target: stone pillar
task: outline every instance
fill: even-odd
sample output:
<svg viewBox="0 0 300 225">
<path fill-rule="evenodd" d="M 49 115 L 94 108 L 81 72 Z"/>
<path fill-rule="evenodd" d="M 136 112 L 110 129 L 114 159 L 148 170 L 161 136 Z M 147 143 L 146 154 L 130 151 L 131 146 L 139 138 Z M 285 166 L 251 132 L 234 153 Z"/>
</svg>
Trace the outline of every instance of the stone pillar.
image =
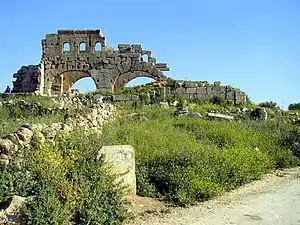
<svg viewBox="0 0 300 225">
<path fill-rule="evenodd" d="M 117 145 L 113 146 L 103 146 L 98 153 L 97 158 L 98 160 L 103 154 L 105 158 L 105 162 L 109 165 L 113 167 L 111 172 L 117 175 L 117 183 L 121 183 L 125 188 L 125 195 L 136 195 L 136 186 L 135 163 L 135 159 L 134 148 L 130 145 Z"/>
</svg>

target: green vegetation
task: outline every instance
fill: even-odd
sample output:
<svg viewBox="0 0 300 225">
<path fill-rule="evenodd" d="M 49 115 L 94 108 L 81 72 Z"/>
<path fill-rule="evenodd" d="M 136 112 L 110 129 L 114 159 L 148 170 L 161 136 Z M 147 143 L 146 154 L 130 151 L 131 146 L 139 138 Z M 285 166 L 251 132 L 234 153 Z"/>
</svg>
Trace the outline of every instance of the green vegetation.
<svg viewBox="0 0 300 225">
<path fill-rule="evenodd" d="M 87 137 L 83 135 L 78 131 L 67 137 L 57 136 L 54 143 L 50 141 L 43 143 L 36 139 L 32 149 L 23 149 L 23 159 L 20 164 L 20 168 L 11 164 L 7 167 L 1 168 L 0 177 L 0 199 L 3 200 L 7 197 L 12 195 L 27 196 L 34 196 L 24 209 L 25 213 L 26 224 L 76 224 L 120 224 L 125 219 L 126 215 L 125 210 L 122 204 L 121 195 L 122 189 L 114 182 L 114 178 L 110 175 L 109 168 L 103 164 L 103 160 L 96 160 L 97 151 L 101 148 L 101 139 L 91 136 Z"/>
<path fill-rule="evenodd" d="M 122 189 L 114 180 L 109 168 L 104 164 L 103 159 L 96 161 L 97 151 L 104 145 L 120 145 L 128 144 L 133 146 L 136 152 L 136 163 L 137 191 L 140 196 L 156 197 L 183 206 L 206 200 L 260 178 L 264 174 L 274 169 L 300 165 L 300 130 L 282 118 L 273 107 L 268 107 L 269 121 L 251 121 L 247 115 L 237 122 L 217 121 L 180 116 L 174 117 L 174 109 L 163 109 L 154 105 L 147 104 L 161 101 L 161 95 L 155 99 L 143 98 L 144 93 L 140 93 L 139 103 L 134 106 L 119 107 L 118 119 L 104 127 L 102 136 L 85 136 L 79 131 L 75 131 L 67 137 L 59 135 L 53 141 L 49 140 L 43 143 L 35 139 L 31 148 L 22 149 L 22 159 L 19 165 L 11 164 L 0 168 L 0 200 L 4 200 L 11 195 L 19 195 L 24 197 L 33 196 L 24 209 L 25 217 L 27 224 L 121 224 L 128 216 L 124 208 L 122 198 Z M 0 136 L 15 131 L 20 124 L 26 122 L 45 122 L 49 124 L 56 122 L 63 121 L 63 114 L 39 114 L 33 109 L 22 109 L 17 104 L 11 107 L 6 106 L 0 108 Z M 191 112 L 205 113 L 209 111 L 231 111 L 237 108 L 231 103 L 222 101 L 222 99 L 215 99 L 213 104 L 209 101 L 178 99 L 168 95 L 166 101 L 172 102 L 176 100 L 182 105 L 187 106 Z M 43 99 L 42 107 L 54 107 L 49 99 Z M 246 107 L 250 110 L 255 107 L 250 101 Z"/>
<path fill-rule="evenodd" d="M 239 123 L 233 123 L 222 121 L 209 121 L 182 117 L 172 118 L 172 111 L 151 107 L 143 108 L 143 117 L 136 117 L 132 119 L 125 118 L 108 125 L 104 131 L 104 144 L 129 144 L 134 146 L 136 153 L 137 185 L 139 194 L 143 196 L 163 196 L 165 200 L 170 200 L 183 205 L 205 200 L 261 177 L 261 175 L 275 168 L 289 167 L 297 164 L 297 161 L 293 160 L 293 153 L 286 139 L 288 132 L 292 129 L 291 125 L 280 121 L 258 122 L 247 121 Z"/>
<path fill-rule="evenodd" d="M 51 124 L 57 122 L 62 122 L 64 114 L 56 110 L 58 106 L 49 97 L 33 96 L 22 97 L 20 96 L 14 96 L 7 98 L 3 99 L 0 103 L 3 107 L 0 107 L 0 137 L 15 131 L 17 130 L 19 126 L 25 123 L 42 123 Z"/>
<path fill-rule="evenodd" d="M 290 104 L 288 108 L 290 110 L 300 110 L 300 103 L 293 103 L 295 104 Z"/>
<path fill-rule="evenodd" d="M 265 102 L 259 103 L 259 106 L 262 107 L 274 109 L 279 109 L 280 108 L 276 102 L 270 101 Z"/>
</svg>

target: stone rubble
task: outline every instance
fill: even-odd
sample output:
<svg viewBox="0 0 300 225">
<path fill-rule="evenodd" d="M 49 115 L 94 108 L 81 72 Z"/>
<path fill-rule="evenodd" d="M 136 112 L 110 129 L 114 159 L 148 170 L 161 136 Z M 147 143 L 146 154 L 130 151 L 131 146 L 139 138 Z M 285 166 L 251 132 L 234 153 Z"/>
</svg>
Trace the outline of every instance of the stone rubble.
<svg viewBox="0 0 300 225">
<path fill-rule="evenodd" d="M 0 139 L 0 165 L 8 165 L 12 161 L 18 162 L 16 159 L 20 150 L 24 147 L 29 147 L 33 136 L 37 137 L 39 141 L 43 142 L 47 139 L 53 139 L 59 132 L 67 135 L 71 133 L 75 127 L 80 127 L 81 130 L 86 133 L 101 133 L 101 129 L 105 123 L 115 119 L 116 107 L 107 103 L 101 103 L 97 100 L 87 100 L 87 98 L 82 99 L 78 98 L 76 100 L 65 97 L 64 99 L 60 99 L 59 102 L 64 101 L 60 108 L 50 109 L 45 108 L 37 103 L 29 103 L 22 101 L 18 103 L 16 102 L 3 102 L 3 104 L 9 104 L 13 105 L 18 104 L 23 107 L 34 108 L 41 111 L 39 113 L 46 113 L 66 112 L 67 108 L 64 107 L 77 107 L 79 103 L 86 106 L 84 109 L 84 113 L 80 115 L 76 114 L 65 119 L 65 122 L 55 123 L 48 125 L 43 123 L 37 124 L 23 125 L 16 131 Z"/>
</svg>

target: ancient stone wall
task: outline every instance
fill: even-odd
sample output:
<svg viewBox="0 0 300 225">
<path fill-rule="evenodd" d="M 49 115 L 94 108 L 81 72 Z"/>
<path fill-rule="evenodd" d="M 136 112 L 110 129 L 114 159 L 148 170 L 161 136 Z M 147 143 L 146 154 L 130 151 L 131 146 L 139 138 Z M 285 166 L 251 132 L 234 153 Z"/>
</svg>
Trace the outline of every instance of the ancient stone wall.
<svg viewBox="0 0 300 225">
<path fill-rule="evenodd" d="M 18 70 L 14 75 L 13 73 L 13 78 L 17 78 L 15 79 L 17 80 L 13 81 L 13 87 L 12 92 L 22 92 L 26 93 L 28 92 L 32 92 L 36 91 L 37 88 L 41 81 L 40 80 L 41 76 L 40 75 L 40 69 L 39 65 L 30 65 L 28 66 L 22 66 L 20 70 Z"/>
<path fill-rule="evenodd" d="M 20 152 L 20 147 L 29 146 L 34 135 L 41 141 L 48 139 L 52 139 L 59 133 L 67 135 L 75 128 L 80 128 L 81 131 L 87 134 L 92 133 L 101 133 L 101 127 L 108 122 L 114 120 L 116 111 L 115 106 L 105 103 L 101 103 L 95 100 L 87 101 L 89 100 L 75 97 L 71 99 L 65 96 L 63 99 L 59 99 L 61 104 L 59 108 L 45 108 L 36 103 L 20 102 L 2 102 L 0 106 L 7 105 L 14 105 L 18 104 L 21 108 L 33 108 L 41 114 L 50 114 L 67 112 L 66 110 L 71 109 L 68 107 L 76 107 L 78 112 L 84 104 L 84 113 L 76 114 L 73 116 L 69 115 L 64 122 L 55 123 L 48 125 L 44 123 L 30 124 L 23 125 L 20 129 L 0 139 L 0 164 L 7 164 L 11 161 L 14 162 L 18 162 L 17 158 Z"/>
<path fill-rule="evenodd" d="M 113 91 L 122 89 L 129 81 L 137 77 L 150 77 L 157 81 L 168 80 L 162 71 L 168 71 L 169 69 L 166 63 L 156 63 L 156 59 L 152 55 L 151 51 L 143 49 L 141 45 L 119 44 L 117 50 L 106 46 L 106 39 L 100 30 L 60 30 L 55 34 L 47 34 L 45 39 L 42 42 L 42 56 L 41 63 L 34 68 L 39 68 L 30 73 L 21 69 L 14 77 L 18 79 L 14 82 L 14 92 L 29 92 L 37 91 L 42 94 L 57 95 L 70 91 L 73 84 L 80 79 L 86 77 L 91 77 L 94 81 L 98 90 L 108 90 Z"/>
<path fill-rule="evenodd" d="M 246 93 L 237 88 L 233 88 L 231 85 L 222 86 L 220 81 L 213 82 L 215 84 L 210 84 L 206 81 L 187 81 L 173 80 L 170 82 L 153 82 L 146 85 L 150 86 L 154 86 L 156 88 L 149 94 L 149 98 L 153 97 L 153 93 L 158 92 L 160 96 L 174 95 L 181 98 L 190 99 L 206 99 L 210 100 L 216 97 L 221 99 L 230 101 L 236 104 L 242 104 L 246 103 Z M 105 101 L 122 102 L 134 102 L 138 100 L 138 95 L 132 94 L 118 94 L 110 97 L 106 97 Z"/>
<path fill-rule="evenodd" d="M 171 94 L 191 99 L 195 98 L 200 99 L 212 99 L 216 97 L 234 102 L 236 104 L 241 104 L 246 103 L 246 94 L 239 89 L 233 87 L 229 85 L 225 86 L 221 86 L 221 82 L 219 81 L 214 82 L 214 84 L 210 84 L 206 81 L 195 81 L 191 82 L 185 81 L 175 81 L 171 84 L 168 84 L 163 87 L 165 94 Z"/>
</svg>

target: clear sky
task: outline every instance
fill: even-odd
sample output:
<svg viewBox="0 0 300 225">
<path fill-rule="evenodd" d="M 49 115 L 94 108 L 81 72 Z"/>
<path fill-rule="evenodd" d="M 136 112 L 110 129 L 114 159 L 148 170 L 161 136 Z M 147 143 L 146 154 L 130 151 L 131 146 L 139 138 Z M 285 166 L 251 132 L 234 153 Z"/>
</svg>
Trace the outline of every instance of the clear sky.
<svg viewBox="0 0 300 225">
<path fill-rule="evenodd" d="M 159 62 L 167 62 L 172 70 L 165 75 L 178 79 L 215 81 L 220 80 L 225 85 L 229 84 L 246 92 L 252 101 L 259 102 L 269 100 L 277 101 L 282 108 L 293 102 L 300 102 L 300 0 L 175 0 L 171 1 L 163 0 L 105 0 L 87 0 L 83 1 L 75 0 L 0 0 L 0 40 L 1 44 L 0 61 L 0 90 L 4 91 L 7 84 L 11 86 L 12 76 L 22 65 L 39 63 L 41 56 L 41 41 L 47 33 L 54 33 L 59 29 L 93 29 L 100 28 L 108 40 L 106 44 L 116 48 L 119 43 L 141 43 L 145 49 L 150 49 Z"/>
</svg>

